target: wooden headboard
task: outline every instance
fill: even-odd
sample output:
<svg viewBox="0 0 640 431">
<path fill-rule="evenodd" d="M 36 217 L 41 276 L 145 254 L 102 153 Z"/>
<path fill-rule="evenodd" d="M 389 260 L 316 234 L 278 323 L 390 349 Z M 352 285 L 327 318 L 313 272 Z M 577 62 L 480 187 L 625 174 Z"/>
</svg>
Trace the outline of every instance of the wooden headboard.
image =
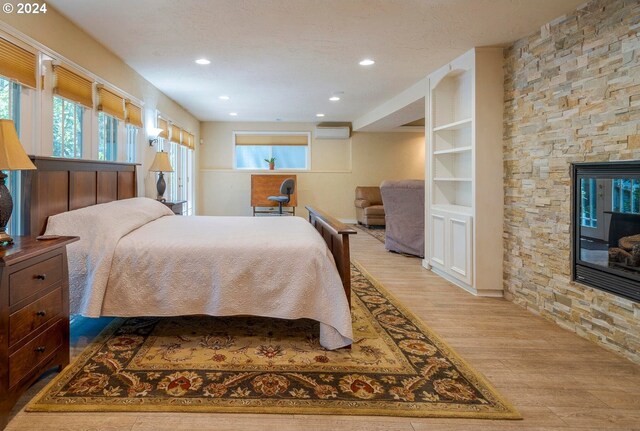
<svg viewBox="0 0 640 431">
<path fill-rule="evenodd" d="M 48 216 L 93 205 L 137 196 L 137 180 L 136 171 L 138 164 L 130 163 L 108 162 L 74 159 L 29 156 L 37 169 L 21 171 L 21 234 L 34 236 L 44 233 Z"/>
</svg>

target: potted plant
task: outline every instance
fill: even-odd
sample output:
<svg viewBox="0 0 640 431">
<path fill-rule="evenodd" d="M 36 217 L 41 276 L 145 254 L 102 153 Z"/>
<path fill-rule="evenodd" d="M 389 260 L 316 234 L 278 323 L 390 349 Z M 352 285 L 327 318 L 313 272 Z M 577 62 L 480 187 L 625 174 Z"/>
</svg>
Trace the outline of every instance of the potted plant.
<svg viewBox="0 0 640 431">
<path fill-rule="evenodd" d="M 274 170 L 275 168 L 275 162 L 276 158 L 274 157 L 272 157 L 268 159 L 264 159 L 264 161 L 268 163 L 269 167 L 269 170 Z"/>
</svg>

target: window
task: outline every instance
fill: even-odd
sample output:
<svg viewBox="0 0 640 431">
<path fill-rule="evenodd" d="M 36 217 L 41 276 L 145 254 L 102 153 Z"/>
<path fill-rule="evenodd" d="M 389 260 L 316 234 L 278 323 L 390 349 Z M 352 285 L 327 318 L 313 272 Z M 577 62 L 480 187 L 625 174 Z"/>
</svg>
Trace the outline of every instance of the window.
<svg viewBox="0 0 640 431">
<path fill-rule="evenodd" d="M 614 212 L 629 213 L 640 214 L 640 180 L 636 179 L 614 179 L 612 182 L 612 207 Z"/>
<path fill-rule="evenodd" d="M 84 107 L 78 103 L 63 98 L 58 96 L 53 96 L 53 154 L 55 157 L 78 158 L 82 158 L 82 147 L 83 119 Z"/>
<path fill-rule="evenodd" d="M 179 200 L 178 191 L 178 183 L 179 167 L 177 162 L 178 156 L 178 144 L 174 142 L 169 141 L 164 144 L 164 151 L 168 152 L 170 162 L 175 172 L 165 173 L 165 178 L 167 185 L 166 194 L 166 198 L 171 201 L 175 201 Z"/>
<path fill-rule="evenodd" d="M 126 156 L 127 162 L 133 163 L 136 162 L 137 152 L 137 144 L 138 132 L 139 128 L 129 124 L 126 127 L 126 140 L 127 138 L 126 145 L 127 143 L 126 150 Z"/>
<path fill-rule="evenodd" d="M 13 119 L 19 138 L 20 136 L 20 129 L 21 85 L 6 79 L 0 77 L 0 119 Z M 14 203 L 14 210 L 7 229 L 10 234 L 20 232 L 20 207 L 19 203 L 21 199 L 20 190 L 20 171 L 5 172 L 8 176 L 6 180 L 6 185 L 10 192 Z"/>
<path fill-rule="evenodd" d="M 20 116 L 20 103 L 21 85 L 6 79 L 0 77 L 0 118 L 5 119 L 12 119 L 18 131 L 20 130 L 19 124 Z"/>
<path fill-rule="evenodd" d="M 115 118 L 102 112 L 98 113 L 98 160 L 117 161 L 117 140 L 118 120 Z"/>
<path fill-rule="evenodd" d="M 269 169 L 269 163 L 265 160 L 275 159 L 275 169 L 309 169 L 309 133 L 303 132 L 279 132 L 275 133 L 263 132 L 234 132 L 235 152 L 235 169 Z"/>
</svg>

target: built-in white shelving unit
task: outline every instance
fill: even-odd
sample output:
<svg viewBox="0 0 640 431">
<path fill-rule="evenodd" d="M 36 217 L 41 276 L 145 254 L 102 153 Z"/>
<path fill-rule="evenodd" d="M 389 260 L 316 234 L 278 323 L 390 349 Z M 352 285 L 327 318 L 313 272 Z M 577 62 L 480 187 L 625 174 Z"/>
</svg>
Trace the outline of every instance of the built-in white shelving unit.
<svg viewBox="0 0 640 431">
<path fill-rule="evenodd" d="M 427 102 L 427 160 L 426 175 L 428 186 L 426 209 L 426 267 L 475 294 L 486 296 L 502 296 L 502 219 L 503 203 L 502 166 L 502 108 L 503 91 L 502 52 L 500 48 L 479 48 L 470 51 L 430 75 Z"/>
</svg>

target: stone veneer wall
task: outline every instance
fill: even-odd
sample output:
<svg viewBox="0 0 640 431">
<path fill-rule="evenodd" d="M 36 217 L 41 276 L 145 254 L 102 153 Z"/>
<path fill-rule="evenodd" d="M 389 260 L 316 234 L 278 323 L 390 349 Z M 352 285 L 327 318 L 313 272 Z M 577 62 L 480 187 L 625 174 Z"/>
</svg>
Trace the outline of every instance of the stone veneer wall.
<svg viewBox="0 0 640 431">
<path fill-rule="evenodd" d="M 636 0 L 593 0 L 572 13 L 543 26 L 539 32 L 516 42 L 505 51 L 504 159 L 505 173 L 505 253 L 504 288 L 508 299 L 620 354 L 640 363 L 640 304 L 571 281 L 570 254 L 570 162 L 640 159 L 640 2 Z"/>
</svg>

